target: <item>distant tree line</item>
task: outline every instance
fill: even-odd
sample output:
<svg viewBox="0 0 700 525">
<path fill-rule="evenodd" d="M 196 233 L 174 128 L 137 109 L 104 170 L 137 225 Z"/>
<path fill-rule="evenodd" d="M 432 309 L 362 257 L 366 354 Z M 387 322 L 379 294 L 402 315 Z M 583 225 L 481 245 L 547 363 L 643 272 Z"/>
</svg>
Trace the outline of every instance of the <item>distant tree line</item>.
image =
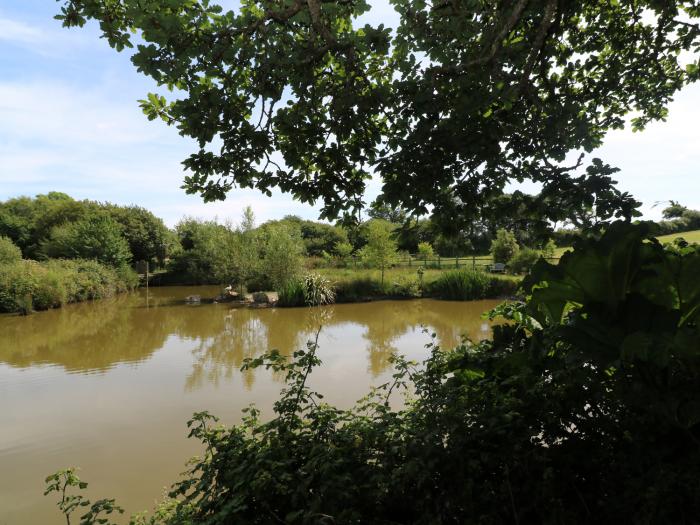
<svg viewBox="0 0 700 525">
<path fill-rule="evenodd" d="M 38 195 L 34 198 L 18 197 L 0 203 L 0 235 L 10 239 L 21 251 L 25 259 L 43 260 L 52 258 L 73 259 L 92 259 L 116 267 L 143 260 L 162 265 L 176 244 L 176 238 L 162 220 L 146 209 L 136 206 L 123 206 L 86 200 L 76 200 L 63 193 L 51 192 L 45 195 Z"/>
</svg>

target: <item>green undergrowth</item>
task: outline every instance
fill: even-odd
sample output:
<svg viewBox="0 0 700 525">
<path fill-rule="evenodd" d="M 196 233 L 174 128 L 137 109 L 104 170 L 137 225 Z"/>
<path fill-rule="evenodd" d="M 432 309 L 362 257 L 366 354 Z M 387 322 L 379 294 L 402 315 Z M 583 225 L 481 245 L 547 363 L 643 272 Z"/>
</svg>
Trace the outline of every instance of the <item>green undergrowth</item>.
<svg viewBox="0 0 700 525">
<path fill-rule="evenodd" d="M 92 260 L 51 260 L 43 262 L 28 260 L 21 260 L 0 265 L 0 312 L 26 314 L 36 310 L 45 310 L 58 307 L 68 303 L 111 297 L 118 293 L 134 289 L 138 284 L 138 275 L 128 267 L 120 268 L 113 268 Z"/>
</svg>

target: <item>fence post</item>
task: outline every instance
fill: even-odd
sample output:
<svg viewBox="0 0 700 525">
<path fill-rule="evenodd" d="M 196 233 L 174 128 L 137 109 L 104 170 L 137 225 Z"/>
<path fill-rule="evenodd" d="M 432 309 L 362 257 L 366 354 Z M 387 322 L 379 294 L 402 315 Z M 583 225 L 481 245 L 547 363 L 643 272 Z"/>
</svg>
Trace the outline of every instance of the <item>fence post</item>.
<svg viewBox="0 0 700 525">
<path fill-rule="evenodd" d="M 476 270 L 476 264 L 475 255 L 473 255 L 472 258 L 473 266 L 473 270 Z"/>
<path fill-rule="evenodd" d="M 411 267 L 411 256 L 409 253 L 408 258 L 408 266 Z"/>
<path fill-rule="evenodd" d="M 441 258 L 439 254 L 438 257 L 438 268 L 441 269 Z"/>
<path fill-rule="evenodd" d="M 459 267 L 459 257 L 458 255 L 455 259 L 455 263 L 457 270 Z"/>
</svg>

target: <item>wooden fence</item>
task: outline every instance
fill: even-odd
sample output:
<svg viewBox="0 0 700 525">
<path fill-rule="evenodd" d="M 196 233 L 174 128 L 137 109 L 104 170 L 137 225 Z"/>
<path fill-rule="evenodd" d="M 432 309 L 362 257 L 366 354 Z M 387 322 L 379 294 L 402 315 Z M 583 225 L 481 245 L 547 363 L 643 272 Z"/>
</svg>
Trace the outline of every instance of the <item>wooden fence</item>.
<svg viewBox="0 0 700 525">
<path fill-rule="evenodd" d="M 471 256 L 445 257 L 437 256 L 425 258 L 419 256 L 409 255 L 398 259 L 393 265 L 394 267 L 409 268 L 414 268 L 423 267 L 429 269 L 453 269 L 466 268 L 486 270 L 493 264 L 493 260 L 491 256 L 477 255 Z M 358 257 L 352 257 L 352 266 L 357 268 L 363 264 Z M 555 264 L 559 261 L 558 257 L 545 259 L 550 263 Z"/>
</svg>

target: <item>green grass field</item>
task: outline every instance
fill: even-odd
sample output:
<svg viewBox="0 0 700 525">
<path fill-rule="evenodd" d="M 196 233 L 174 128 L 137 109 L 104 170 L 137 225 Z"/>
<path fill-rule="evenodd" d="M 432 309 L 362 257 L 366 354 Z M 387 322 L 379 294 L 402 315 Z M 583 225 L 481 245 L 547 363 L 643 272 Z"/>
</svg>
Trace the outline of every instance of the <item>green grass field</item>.
<svg viewBox="0 0 700 525">
<path fill-rule="evenodd" d="M 700 230 L 696 230 L 692 231 L 675 233 L 658 237 L 657 239 L 662 243 L 668 243 L 673 242 L 673 240 L 677 238 L 681 238 L 685 239 L 688 243 L 700 243 Z M 560 257 L 565 252 L 571 249 L 570 247 L 560 247 L 555 250 L 555 256 Z"/>
<path fill-rule="evenodd" d="M 663 243 L 667 243 L 671 242 L 675 239 L 681 237 L 690 243 L 700 243 L 700 230 L 695 230 L 693 231 L 675 233 L 659 237 L 658 236 L 658 240 Z"/>
</svg>

